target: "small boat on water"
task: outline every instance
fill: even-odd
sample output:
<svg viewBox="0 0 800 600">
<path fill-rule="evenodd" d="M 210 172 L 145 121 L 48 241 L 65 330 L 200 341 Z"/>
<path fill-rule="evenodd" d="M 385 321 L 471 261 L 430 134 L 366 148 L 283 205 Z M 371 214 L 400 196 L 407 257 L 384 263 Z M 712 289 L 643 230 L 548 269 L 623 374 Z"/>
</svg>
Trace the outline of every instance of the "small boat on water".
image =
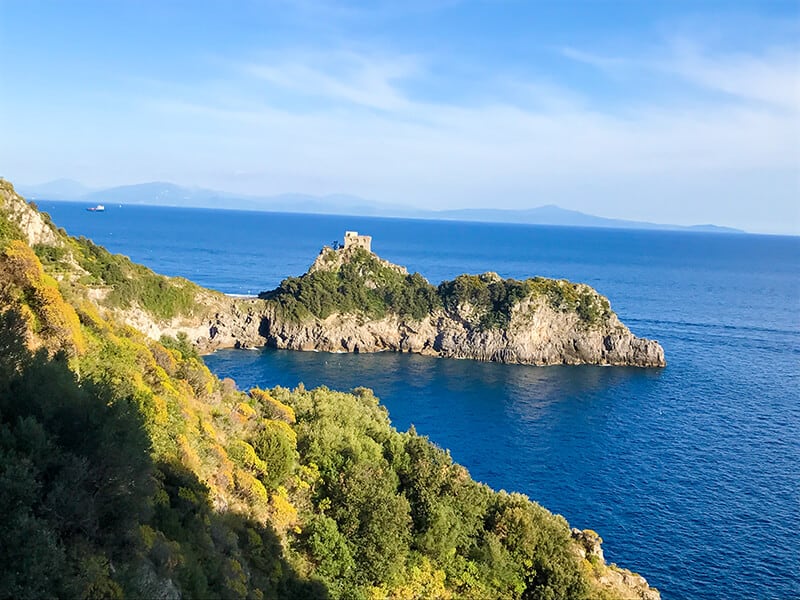
<svg viewBox="0 0 800 600">
<path fill-rule="evenodd" d="M 85 210 L 92 212 L 104 212 L 105 210 L 105 206 L 101 204 L 97 204 L 99 205 L 93 207 L 89 207 Z"/>
</svg>

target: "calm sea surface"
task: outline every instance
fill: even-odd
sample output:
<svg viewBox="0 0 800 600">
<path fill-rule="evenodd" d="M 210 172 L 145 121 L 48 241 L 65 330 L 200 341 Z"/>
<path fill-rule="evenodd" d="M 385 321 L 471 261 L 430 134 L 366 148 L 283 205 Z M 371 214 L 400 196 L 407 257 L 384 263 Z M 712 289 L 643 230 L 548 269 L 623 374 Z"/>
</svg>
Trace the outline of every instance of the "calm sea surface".
<svg viewBox="0 0 800 600">
<path fill-rule="evenodd" d="M 235 378 L 240 387 L 306 384 L 347 390 L 357 386 L 372 387 L 389 410 L 394 425 L 402 431 L 412 424 L 469 469 L 473 477 L 494 487 L 523 492 L 577 526 L 601 533 L 607 559 L 641 573 L 668 598 L 800 598 L 800 555 L 796 542 L 800 519 L 800 238 L 718 234 L 651 232 L 140 207 L 109 206 L 104 214 L 90 214 L 80 204 L 39 202 L 57 224 L 168 275 L 180 275 L 227 293 L 250 294 L 275 287 L 284 276 L 303 274 L 323 244 L 342 239 L 345 228 L 373 235 L 373 251 L 436 282 L 464 273 L 494 271 L 505 277 L 549 276 L 586 282 L 608 297 L 622 320 L 638 335 L 661 341 L 669 364 L 665 369 L 497 365 L 392 354 L 340 355 L 278 351 L 220 351 L 205 360 L 214 373 Z"/>
</svg>

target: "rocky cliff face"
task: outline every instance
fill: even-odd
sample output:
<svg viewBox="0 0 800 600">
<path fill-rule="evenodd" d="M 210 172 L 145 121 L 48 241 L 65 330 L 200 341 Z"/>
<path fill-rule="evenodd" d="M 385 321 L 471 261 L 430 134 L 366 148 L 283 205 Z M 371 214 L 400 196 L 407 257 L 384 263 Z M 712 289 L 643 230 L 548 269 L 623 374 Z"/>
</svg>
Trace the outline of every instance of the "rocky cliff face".
<svg viewBox="0 0 800 600">
<path fill-rule="evenodd" d="M 10 221 L 17 225 L 30 246 L 41 244 L 60 247 L 63 243 L 54 227 L 39 211 L 28 205 L 22 197 L 18 195 L 9 182 L 0 179 L 0 208 L 6 212 Z"/>
<path fill-rule="evenodd" d="M 587 328 L 575 314 L 555 311 L 541 300 L 528 300 L 515 307 L 509 325 L 501 329 L 479 329 L 464 316 L 439 310 L 422 320 L 413 320 L 394 315 L 377 320 L 367 320 L 356 314 L 334 314 L 325 319 L 314 318 L 298 322 L 281 319 L 272 309 L 265 312 L 263 330 L 268 345 L 278 348 L 335 352 L 364 352 L 389 351 L 410 352 L 441 357 L 536 365 L 575 364 L 620 365 L 647 367 L 660 367 L 665 365 L 663 349 L 657 342 L 636 337 L 614 315 L 601 325 Z"/>
<path fill-rule="evenodd" d="M 388 351 L 411 352 L 434 356 L 537 365 L 572 364 L 621 365 L 647 367 L 665 366 L 664 350 L 657 342 L 635 337 L 610 309 L 608 301 L 589 286 L 562 281 L 535 279 L 524 282 L 504 280 L 492 273 L 475 276 L 464 276 L 435 288 L 420 278 L 410 283 L 406 270 L 375 257 L 324 249 L 306 275 L 264 295 L 274 301 L 263 314 L 264 321 L 260 330 L 268 345 L 279 348 L 336 352 L 365 352 Z M 319 289 L 321 294 L 330 295 L 337 286 L 351 289 L 337 300 L 346 305 L 352 297 L 384 299 L 384 316 L 367 316 L 366 311 L 334 311 L 323 318 L 314 314 L 314 306 L 299 317 L 297 307 L 311 291 Z M 430 307 L 422 318 L 413 318 L 391 308 L 390 301 L 404 292 L 411 297 L 425 296 Z M 338 280 L 319 274 L 325 271 L 339 276 Z M 342 275 L 348 262 L 355 266 Z"/>
<path fill-rule="evenodd" d="M 601 326 L 587 328 L 574 314 L 557 312 L 542 302 L 519 304 L 507 328 L 484 330 L 475 328 L 467 321 L 440 310 L 420 321 L 392 315 L 376 320 L 353 314 L 334 314 L 324 319 L 314 318 L 298 321 L 283 319 L 267 300 L 230 300 L 216 303 L 216 309 L 201 320 L 181 318 L 170 322 L 157 322 L 144 312 L 128 312 L 121 317 L 154 338 L 185 331 L 203 353 L 227 347 L 269 347 L 305 351 L 344 352 L 375 352 L 386 351 L 409 352 L 430 356 L 531 365 L 584 364 L 648 367 L 662 367 L 666 365 L 663 349 L 657 342 L 636 337 L 614 316 Z"/>
<path fill-rule="evenodd" d="M 206 290 L 199 295 L 198 300 L 199 309 L 191 315 L 183 315 L 167 320 L 158 319 L 142 309 L 113 310 L 116 318 L 141 331 L 151 338 L 156 340 L 165 335 L 173 337 L 180 333 L 185 333 L 201 353 L 209 353 L 222 348 L 252 348 L 264 346 L 267 341 L 263 328 L 267 318 L 271 313 L 264 301 L 233 298 Z"/>
<path fill-rule="evenodd" d="M 169 321 L 157 321 L 141 310 L 125 311 L 119 315 L 122 319 L 153 338 L 185 332 L 202 352 L 210 352 L 220 348 L 269 346 L 277 348 L 306 351 L 345 352 L 375 352 L 386 351 L 409 352 L 431 356 L 532 365 L 587 364 L 650 367 L 665 366 L 663 348 L 656 342 L 635 337 L 616 317 L 602 327 L 586 329 L 574 315 L 559 313 L 546 306 L 534 307 L 521 304 L 507 329 L 477 330 L 464 321 L 456 319 L 440 311 L 421 321 L 408 320 L 394 314 L 379 320 L 366 320 L 359 315 L 337 314 L 324 319 L 310 319 L 298 322 L 282 319 L 270 303 L 262 300 L 241 300 L 210 298 L 206 308 L 214 308 L 201 317 L 182 317 Z"/>
<path fill-rule="evenodd" d="M 588 529 L 582 530 L 572 527 L 571 532 L 572 539 L 576 544 L 576 551 L 579 557 L 586 561 L 601 589 L 611 597 L 623 598 L 627 600 L 661 600 L 660 592 L 655 588 L 650 587 L 645 578 L 640 575 L 619 567 L 614 564 L 608 565 L 605 560 L 601 545 L 603 541 L 597 533 Z"/>
<path fill-rule="evenodd" d="M 507 327 L 483 328 L 476 323 L 474 308 L 467 304 L 460 305 L 454 310 L 437 309 L 421 320 L 394 314 L 375 319 L 352 313 L 335 313 L 325 318 L 311 317 L 293 320 L 283 315 L 275 302 L 257 299 L 236 299 L 209 292 L 201 298 L 202 313 L 189 317 L 180 317 L 168 322 L 156 320 L 143 311 L 124 311 L 119 315 L 122 319 L 154 338 L 185 331 L 203 353 L 229 347 L 258 347 L 266 345 L 277 348 L 306 351 L 349 352 L 373 352 L 386 351 L 409 352 L 432 356 L 533 365 L 586 364 L 647 367 L 662 367 L 666 365 L 663 348 L 655 341 L 636 337 L 613 313 L 593 324 L 587 324 L 576 312 L 556 310 L 543 297 L 529 297 L 513 306 Z M 603 298 L 586 286 L 600 302 Z M 319 258 L 314 268 L 319 269 Z"/>
</svg>

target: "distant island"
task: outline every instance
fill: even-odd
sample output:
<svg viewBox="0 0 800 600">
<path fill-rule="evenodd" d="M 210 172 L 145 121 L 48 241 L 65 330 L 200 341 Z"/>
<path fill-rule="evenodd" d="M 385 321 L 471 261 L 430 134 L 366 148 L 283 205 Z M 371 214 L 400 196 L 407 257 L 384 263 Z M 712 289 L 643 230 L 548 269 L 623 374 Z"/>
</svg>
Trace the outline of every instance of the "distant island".
<svg viewBox="0 0 800 600">
<path fill-rule="evenodd" d="M 376 202 L 350 195 L 338 194 L 319 196 L 295 193 L 266 196 L 250 196 L 199 188 L 188 188 L 165 182 L 151 182 L 93 190 L 74 180 L 62 179 L 39 185 L 20 186 L 21 192 L 33 200 L 76 201 L 98 204 L 150 205 L 195 208 L 222 208 L 240 210 L 404 218 L 410 218 L 581 227 L 703 232 L 710 233 L 745 233 L 739 229 L 708 224 L 687 226 L 608 218 L 562 208 L 552 204 L 526 209 L 498 209 L 484 208 L 441 210 L 428 210 L 411 208 L 401 205 Z"/>
</svg>

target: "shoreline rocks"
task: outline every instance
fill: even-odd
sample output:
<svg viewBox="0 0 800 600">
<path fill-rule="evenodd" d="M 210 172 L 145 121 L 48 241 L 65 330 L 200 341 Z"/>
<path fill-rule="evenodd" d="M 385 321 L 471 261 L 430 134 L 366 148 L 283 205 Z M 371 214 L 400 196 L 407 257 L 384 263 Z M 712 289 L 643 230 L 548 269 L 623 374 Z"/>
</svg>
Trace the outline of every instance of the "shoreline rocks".
<svg viewBox="0 0 800 600">
<path fill-rule="evenodd" d="M 357 314 L 335 314 L 323 319 L 313 317 L 302 321 L 294 321 L 281 318 L 275 306 L 268 301 L 256 299 L 231 299 L 215 294 L 206 299 L 207 312 L 203 317 L 180 317 L 167 323 L 159 323 L 143 311 L 120 311 L 120 317 L 153 338 L 185 332 L 202 353 L 208 353 L 218 349 L 267 347 L 304 351 L 371 353 L 384 351 L 407 352 L 436 357 L 543 366 L 580 364 L 643 367 L 662 367 L 666 365 L 663 348 L 655 341 L 637 337 L 613 314 L 605 324 L 587 327 L 574 314 L 555 311 L 545 304 L 517 307 L 507 328 L 481 329 L 473 327 L 465 320 L 441 310 L 421 320 L 414 320 L 391 314 L 381 319 L 369 319 Z"/>
<path fill-rule="evenodd" d="M 439 310 L 428 318 L 417 321 L 391 315 L 379 320 L 365 320 L 358 315 L 336 314 L 324 319 L 315 318 L 300 322 L 283 321 L 273 313 L 265 316 L 265 345 L 283 349 L 337 352 L 371 352 L 386 351 L 409 352 L 432 356 L 514 364 L 549 365 L 565 364 L 569 365 L 586 364 L 618 366 L 663 367 L 665 363 L 663 348 L 655 341 L 638 338 L 614 316 L 606 326 L 585 328 L 573 314 L 556 312 L 544 305 L 515 314 L 507 327 L 489 330 L 473 328 L 468 323 Z M 528 324 L 521 322 L 530 319 L 535 323 Z"/>
</svg>

